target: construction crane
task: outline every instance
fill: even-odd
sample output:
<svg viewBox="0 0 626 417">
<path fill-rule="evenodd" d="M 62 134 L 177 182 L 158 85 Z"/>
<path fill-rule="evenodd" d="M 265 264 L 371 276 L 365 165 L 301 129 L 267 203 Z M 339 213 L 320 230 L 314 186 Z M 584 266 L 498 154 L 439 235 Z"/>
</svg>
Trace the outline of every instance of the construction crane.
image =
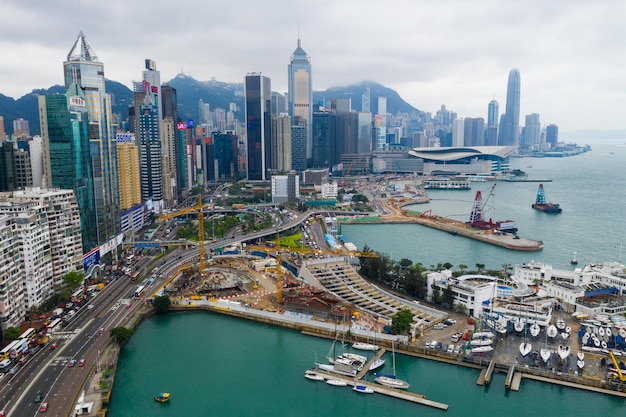
<svg viewBox="0 0 626 417">
<path fill-rule="evenodd" d="M 609 355 L 617 373 L 616 377 L 622 382 L 626 381 L 626 375 L 624 375 L 613 354 L 609 349 Z"/>
<path fill-rule="evenodd" d="M 194 206 L 180 209 L 177 211 L 157 217 L 157 221 L 163 221 L 192 213 L 197 213 L 198 219 L 198 232 L 199 254 L 199 272 L 202 277 L 205 273 L 206 267 L 205 248 L 204 243 L 205 239 L 204 232 L 204 222 L 203 209 L 209 208 L 213 208 L 213 203 L 203 204 L 201 195 L 198 196 L 197 204 Z"/>
</svg>

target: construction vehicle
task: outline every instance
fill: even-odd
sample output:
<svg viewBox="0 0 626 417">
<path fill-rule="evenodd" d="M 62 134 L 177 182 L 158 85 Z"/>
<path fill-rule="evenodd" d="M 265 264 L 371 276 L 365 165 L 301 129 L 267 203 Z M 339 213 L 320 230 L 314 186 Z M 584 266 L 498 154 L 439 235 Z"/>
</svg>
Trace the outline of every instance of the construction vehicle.
<svg viewBox="0 0 626 417">
<path fill-rule="evenodd" d="M 494 230 L 501 232 L 515 233 L 517 230 L 514 220 L 494 221 L 492 219 L 486 220 L 484 214 L 484 208 L 489 200 L 494 194 L 493 192 L 496 185 L 494 183 L 487 198 L 483 203 L 481 190 L 476 191 L 474 203 L 470 216 L 470 218 L 467 224 L 474 228 L 485 230 Z"/>
<path fill-rule="evenodd" d="M 204 276 L 206 269 L 205 247 L 204 244 L 205 239 L 204 232 L 204 220 L 203 209 L 212 208 L 214 203 L 203 204 L 201 195 L 198 195 L 197 205 L 191 207 L 180 209 L 178 211 L 163 215 L 158 217 L 157 221 L 163 221 L 192 213 L 197 213 L 198 219 L 199 266 L 200 276 Z"/>
</svg>

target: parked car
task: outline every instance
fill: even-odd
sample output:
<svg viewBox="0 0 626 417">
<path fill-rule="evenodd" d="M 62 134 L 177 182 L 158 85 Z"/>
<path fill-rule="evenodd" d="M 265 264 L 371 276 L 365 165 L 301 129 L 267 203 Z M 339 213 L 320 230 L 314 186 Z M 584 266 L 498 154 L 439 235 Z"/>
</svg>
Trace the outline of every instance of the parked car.
<svg viewBox="0 0 626 417">
<path fill-rule="evenodd" d="M 48 409 L 48 403 L 46 402 L 44 402 L 41 406 L 39 410 L 41 413 L 42 411 L 42 413 L 47 411 Z"/>
<path fill-rule="evenodd" d="M 437 350 L 441 350 L 442 346 L 442 342 L 437 342 L 436 347 Z"/>
<path fill-rule="evenodd" d="M 455 344 L 454 346 L 454 344 L 450 344 L 448 347 L 447 352 L 451 354 L 454 353 Z"/>
</svg>

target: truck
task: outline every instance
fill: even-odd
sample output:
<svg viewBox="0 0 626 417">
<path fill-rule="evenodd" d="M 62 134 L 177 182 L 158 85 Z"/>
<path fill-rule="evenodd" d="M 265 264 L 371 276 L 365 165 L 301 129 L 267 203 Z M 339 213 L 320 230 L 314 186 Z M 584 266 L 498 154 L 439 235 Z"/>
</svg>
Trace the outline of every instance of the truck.
<svg viewBox="0 0 626 417">
<path fill-rule="evenodd" d="M 63 308 L 59 308 L 61 307 L 54 309 L 53 312 L 53 316 L 59 316 L 63 314 Z"/>
</svg>

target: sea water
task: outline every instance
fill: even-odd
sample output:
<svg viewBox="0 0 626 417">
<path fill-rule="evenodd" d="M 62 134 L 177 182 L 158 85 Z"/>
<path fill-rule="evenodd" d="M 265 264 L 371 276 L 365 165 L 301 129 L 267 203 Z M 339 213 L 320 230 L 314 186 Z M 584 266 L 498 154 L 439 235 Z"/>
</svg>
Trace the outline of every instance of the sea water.
<svg viewBox="0 0 626 417">
<path fill-rule="evenodd" d="M 519 392 L 505 391 L 503 374 L 495 374 L 489 387 L 475 385 L 480 371 L 396 354 L 397 375 L 411 383 L 410 391 L 425 394 L 429 399 L 450 405 L 447 412 L 377 394 L 366 395 L 353 392 L 347 387 L 337 387 L 305 379 L 303 373 L 318 360 L 323 361 L 331 344 L 329 340 L 303 335 L 295 331 L 206 312 L 188 312 L 156 317 L 144 321 L 121 351 L 109 417 L 172 416 L 191 417 L 214 416 L 448 416 L 482 417 L 486 416 L 610 415 L 623 413 L 626 402 L 622 398 L 523 379 Z M 516 252 L 415 225 L 344 226 L 341 233 L 361 248 L 365 244 L 398 260 L 408 258 L 427 267 L 441 263 L 464 264 L 471 268 L 477 263 L 493 268 L 536 260 L 561 268 L 573 268 L 569 263 L 575 251 L 580 263 L 620 260 L 622 242 L 626 229 L 623 211 L 626 204 L 625 186 L 626 140 L 614 141 L 589 141 L 593 151 L 575 157 L 511 159 L 511 165 L 529 173 L 530 177 L 554 180 L 544 184 L 549 201 L 561 204 L 564 213 L 555 215 L 534 211 L 530 206 L 535 199 L 538 183 L 498 183 L 487 204 L 486 214 L 496 220 L 514 219 L 521 236 L 544 241 L 545 249 L 540 252 Z M 494 183 L 474 183 L 471 191 L 431 191 L 431 203 L 414 207 L 418 211 L 432 209 L 433 213 L 462 220 L 469 218 L 476 190 L 480 189 L 485 200 Z M 172 394 L 169 404 L 154 402 L 154 396 L 163 390 Z M 390 372 L 390 354 L 383 372 Z"/>
</svg>

